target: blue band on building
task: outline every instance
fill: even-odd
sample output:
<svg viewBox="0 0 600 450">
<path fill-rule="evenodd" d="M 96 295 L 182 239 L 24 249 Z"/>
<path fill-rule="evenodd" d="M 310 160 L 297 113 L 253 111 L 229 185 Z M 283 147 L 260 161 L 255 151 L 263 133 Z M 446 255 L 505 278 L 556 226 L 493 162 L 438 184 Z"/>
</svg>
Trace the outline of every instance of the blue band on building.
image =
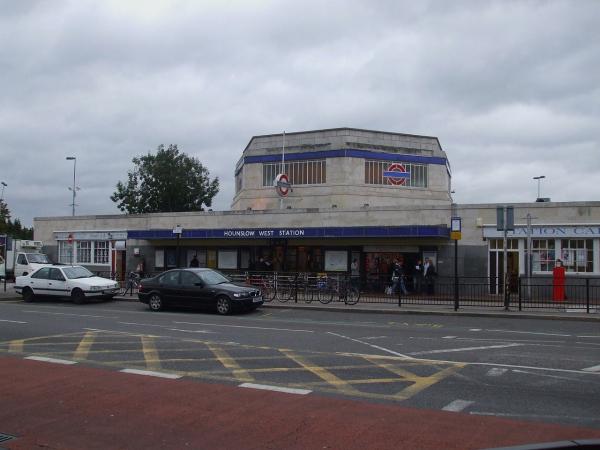
<svg viewBox="0 0 600 450">
<path fill-rule="evenodd" d="M 229 229 L 196 229 L 184 230 L 180 238 L 187 239 L 255 239 L 308 238 L 355 238 L 359 237 L 386 238 L 449 238 L 449 228 L 445 225 L 431 226 L 415 225 L 417 226 L 371 227 L 321 227 L 299 228 L 251 228 Z M 176 235 L 169 229 L 157 229 L 153 230 L 128 230 L 128 239 L 176 239 Z"/>
</svg>

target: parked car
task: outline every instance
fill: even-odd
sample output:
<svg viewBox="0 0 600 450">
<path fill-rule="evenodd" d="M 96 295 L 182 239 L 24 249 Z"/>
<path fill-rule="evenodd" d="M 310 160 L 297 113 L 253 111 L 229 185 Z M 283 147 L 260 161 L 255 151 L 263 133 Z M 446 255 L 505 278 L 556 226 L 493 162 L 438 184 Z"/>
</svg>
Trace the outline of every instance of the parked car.
<svg viewBox="0 0 600 450">
<path fill-rule="evenodd" d="M 77 304 L 84 303 L 87 298 L 101 298 L 110 300 L 119 290 L 118 285 L 115 281 L 97 276 L 84 267 L 80 266 L 53 265 L 41 267 L 29 275 L 16 277 L 15 288 L 17 293 L 22 295 L 24 301 L 31 302 L 38 296 L 61 297 L 69 297 Z"/>
<path fill-rule="evenodd" d="M 206 268 L 187 268 L 170 270 L 151 278 L 141 280 L 138 293 L 139 300 L 143 303 L 148 304 L 151 311 L 159 311 L 168 305 L 177 306 L 216 308 L 217 312 L 224 315 L 230 313 L 236 309 L 254 310 L 264 303 L 260 289 L 250 285 L 239 283 L 234 283 L 221 272 Z"/>
</svg>

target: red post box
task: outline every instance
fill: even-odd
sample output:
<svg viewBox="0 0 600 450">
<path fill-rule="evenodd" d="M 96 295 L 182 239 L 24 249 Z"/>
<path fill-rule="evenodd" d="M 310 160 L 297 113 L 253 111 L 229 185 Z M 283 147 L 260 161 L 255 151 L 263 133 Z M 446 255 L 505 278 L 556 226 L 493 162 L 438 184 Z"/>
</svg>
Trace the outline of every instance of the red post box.
<svg viewBox="0 0 600 450">
<path fill-rule="evenodd" d="M 562 265 L 562 260 L 557 260 L 555 268 L 553 270 L 553 300 L 558 302 L 565 300 L 565 269 Z"/>
</svg>

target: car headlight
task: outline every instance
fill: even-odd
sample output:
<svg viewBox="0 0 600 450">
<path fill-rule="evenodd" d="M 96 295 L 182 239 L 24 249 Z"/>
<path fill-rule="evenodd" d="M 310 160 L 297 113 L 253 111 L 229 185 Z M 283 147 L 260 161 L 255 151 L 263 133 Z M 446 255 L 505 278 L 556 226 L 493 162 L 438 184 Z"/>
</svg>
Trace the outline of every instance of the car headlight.
<svg viewBox="0 0 600 450">
<path fill-rule="evenodd" d="M 248 294 L 244 293 L 241 293 L 237 292 L 232 295 L 236 298 L 238 298 L 244 297 Z"/>
</svg>

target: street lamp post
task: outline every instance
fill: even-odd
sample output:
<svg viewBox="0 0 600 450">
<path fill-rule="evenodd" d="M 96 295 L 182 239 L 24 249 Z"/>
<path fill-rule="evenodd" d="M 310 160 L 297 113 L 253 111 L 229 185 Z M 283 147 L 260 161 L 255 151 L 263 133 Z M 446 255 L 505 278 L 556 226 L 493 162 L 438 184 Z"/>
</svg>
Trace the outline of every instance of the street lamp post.
<svg viewBox="0 0 600 450">
<path fill-rule="evenodd" d="M 540 199 L 540 187 L 541 179 L 544 179 L 545 177 L 543 174 L 542 176 L 537 176 L 532 178 L 535 180 L 537 180 L 537 199 Z"/>
<path fill-rule="evenodd" d="M 66 160 L 71 160 L 74 162 L 73 175 L 73 186 L 68 188 L 68 189 L 72 191 L 72 216 L 75 216 L 75 208 L 76 204 L 75 203 L 76 191 L 80 190 L 80 188 L 76 186 L 76 157 L 72 156 L 68 156 L 67 155 Z"/>
<path fill-rule="evenodd" d="M 0 201 L 3 201 L 3 196 L 5 187 L 9 186 L 3 181 L 1 182 L 0 182 L 2 186 L 2 190 L 0 196 Z"/>
</svg>

